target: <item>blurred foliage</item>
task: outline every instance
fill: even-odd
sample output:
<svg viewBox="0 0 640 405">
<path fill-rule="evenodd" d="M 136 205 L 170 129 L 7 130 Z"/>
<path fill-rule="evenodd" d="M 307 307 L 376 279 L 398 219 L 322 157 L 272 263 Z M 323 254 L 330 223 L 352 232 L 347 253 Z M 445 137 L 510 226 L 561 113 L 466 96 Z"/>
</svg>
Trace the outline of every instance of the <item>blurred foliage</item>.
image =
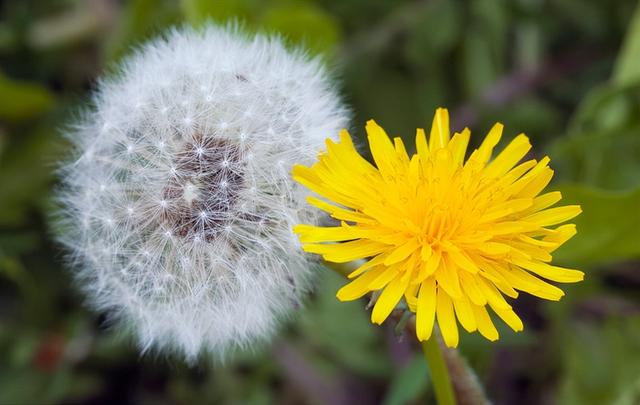
<svg viewBox="0 0 640 405">
<path fill-rule="evenodd" d="M 590 403 L 628 405 L 636 404 L 640 393 L 640 319 L 629 320 L 614 317 L 603 322 L 602 328 L 594 328 L 587 325 L 579 324 L 575 327 L 563 357 L 569 372 L 565 374 L 561 387 L 560 403 Z M 603 345 L 607 350 L 602 350 Z"/>
<path fill-rule="evenodd" d="M 292 46 L 303 45 L 334 69 L 346 101 L 353 108 L 353 135 L 362 136 L 364 121 L 374 117 L 394 135 L 399 134 L 411 145 L 415 127 L 429 125 L 435 106 L 449 106 L 456 130 L 468 125 L 478 136 L 497 120 L 505 123 L 508 137 L 524 131 L 532 138 L 536 157 L 549 153 L 556 173 L 555 186 L 562 190 L 567 201 L 583 204 L 584 213 L 576 219 L 580 233 L 557 253 L 558 262 L 587 270 L 587 281 L 567 288 L 567 297 L 553 306 L 523 297 L 514 304 L 528 328 L 519 335 L 501 327 L 501 340 L 493 344 L 464 333 L 461 348 L 496 403 L 631 404 L 640 403 L 640 110 L 640 10 L 635 1 L 545 0 L 215 0 L 8 0 L 0 3 L 0 360 L 0 403 L 367 403 L 406 404 L 432 400 L 427 369 L 411 336 L 396 337 L 391 324 L 381 328 L 370 325 L 364 302 L 340 303 L 333 297 L 342 280 L 324 269 L 308 305 L 273 344 L 242 355 L 226 364 L 203 364 L 192 369 L 175 359 L 140 357 L 133 346 L 104 325 L 103 318 L 84 310 L 62 262 L 63 251 L 51 240 L 47 227 L 56 161 L 65 155 L 64 129 L 87 103 L 96 78 L 112 69 L 139 42 L 154 36 L 173 25 L 238 22 L 247 30 L 282 34 Z"/>
<path fill-rule="evenodd" d="M 38 115 L 51 108 L 54 102 L 54 98 L 46 88 L 33 84 L 15 81 L 7 78 L 0 71 L 0 118 L 9 121 L 19 121 L 28 119 Z"/>
<path fill-rule="evenodd" d="M 340 28 L 335 18 L 317 5 L 310 1 L 270 0 L 266 1 L 248 0 L 215 2 L 206 0 L 182 0 L 181 3 L 187 22 L 197 26 L 211 20 L 222 23 L 230 21 L 236 21 L 247 25 L 249 29 L 254 29 L 277 34 L 283 34 L 293 43 L 302 44 L 313 54 L 331 53 L 335 48 L 340 38 Z"/>
<path fill-rule="evenodd" d="M 584 213 L 574 220 L 579 230 L 578 235 L 559 250 L 555 257 L 559 261 L 587 267 L 604 262 L 632 258 L 640 256 L 640 215 L 634 215 L 640 206 L 640 188 L 625 192 L 612 192 L 581 185 L 569 185 L 560 187 L 565 201 L 569 204 L 580 203 Z"/>
<path fill-rule="evenodd" d="M 427 364 L 423 355 L 419 353 L 415 355 L 402 369 L 397 371 L 390 381 L 390 385 L 383 401 L 384 405 L 400 405 L 415 401 L 426 391 L 430 388 L 429 370 Z"/>
</svg>

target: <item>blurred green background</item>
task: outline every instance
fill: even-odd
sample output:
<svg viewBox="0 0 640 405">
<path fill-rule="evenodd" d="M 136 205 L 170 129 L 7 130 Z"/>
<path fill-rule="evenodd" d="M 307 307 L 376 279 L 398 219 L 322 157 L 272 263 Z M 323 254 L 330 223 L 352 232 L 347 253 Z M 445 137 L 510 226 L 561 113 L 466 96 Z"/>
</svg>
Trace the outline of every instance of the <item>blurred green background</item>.
<svg viewBox="0 0 640 405">
<path fill-rule="evenodd" d="M 272 344 L 222 365 L 206 363 L 190 368 L 177 359 L 140 355 L 130 343 L 104 324 L 104 317 L 87 312 L 74 289 L 59 246 L 53 242 L 47 225 L 56 161 L 65 155 L 66 144 L 60 134 L 86 104 L 96 79 L 137 43 L 177 24 L 201 24 L 209 19 L 223 22 L 235 18 L 245 22 L 247 29 L 282 33 L 292 45 L 303 44 L 322 57 L 339 78 L 339 87 L 354 111 L 353 134 L 361 137 L 365 120 L 373 117 L 393 135 L 401 135 L 410 143 L 416 127 L 429 126 L 435 106 L 449 106 L 454 130 L 470 126 L 476 143 L 494 121 L 505 122 L 508 138 L 525 131 L 531 138 L 537 155 L 550 154 L 556 173 L 554 187 L 562 190 L 568 201 L 581 203 L 585 212 L 576 220 L 580 233 L 556 254 L 558 263 L 586 270 L 586 282 L 566 287 L 567 295 L 560 303 L 546 303 L 523 295 L 514 305 L 525 321 L 525 332 L 517 334 L 503 328 L 499 342 L 491 343 L 473 335 L 463 334 L 460 348 L 495 404 L 636 404 L 640 402 L 640 14 L 636 1 L 550 0 L 400 1 L 378 0 L 251 0 L 223 1 L 187 0 L 0 0 L 0 403 L 182 404 L 201 403 L 246 404 L 396 404 L 433 402 L 428 371 L 412 336 L 397 336 L 392 325 L 370 326 L 364 302 L 340 303 L 333 296 L 343 280 L 324 269 L 308 305 Z"/>
</svg>

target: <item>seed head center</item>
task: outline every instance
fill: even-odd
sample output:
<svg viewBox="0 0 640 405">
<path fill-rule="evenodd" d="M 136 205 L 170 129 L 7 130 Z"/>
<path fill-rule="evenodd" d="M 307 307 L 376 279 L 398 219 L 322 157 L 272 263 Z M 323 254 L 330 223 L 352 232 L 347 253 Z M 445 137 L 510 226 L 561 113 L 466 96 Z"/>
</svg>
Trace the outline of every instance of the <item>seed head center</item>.
<svg viewBox="0 0 640 405">
<path fill-rule="evenodd" d="M 173 162 L 175 170 L 164 189 L 163 196 L 166 206 L 164 210 L 163 226 L 174 229 L 174 234 L 189 240 L 211 241 L 223 234 L 224 230 L 230 227 L 235 217 L 235 204 L 241 191 L 245 187 L 243 157 L 239 146 L 225 139 L 199 134 L 191 140 L 185 143 Z"/>
<path fill-rule="evenodd" d="M 183 187 L 183 193 L 182 197 L 188 206 L 192 206 L 194 200 L 200 199 L 200 195 L 201 191 L 199 186 L 188 180 Z"/>
</svg>

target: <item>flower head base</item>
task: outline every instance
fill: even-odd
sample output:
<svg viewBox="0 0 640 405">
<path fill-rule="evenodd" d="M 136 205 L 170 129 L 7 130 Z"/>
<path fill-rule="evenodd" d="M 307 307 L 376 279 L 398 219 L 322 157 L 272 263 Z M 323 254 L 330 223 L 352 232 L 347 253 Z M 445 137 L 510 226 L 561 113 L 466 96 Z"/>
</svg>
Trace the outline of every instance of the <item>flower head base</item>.
<svg viewBox="0 0 640 405">
<path fill-rule="evenodd" d="M 468 129 L 450 136 L 448 112 L 444 109 L 437 109 L 428 141 L 423 130 L 418 129 L 416 137 L 417 153 L 409 158 L 400 137 L 392 142 L 382 128 L 372 121 L 367 122 L 366 130 L 375 167 L 358 154 L 346 131 L 341 131 L 339 144 L 327 139 L 327 150 L 312 167 L 294 166 L 293 178 L 331 202 L 309 196 L 308 201 L 341 222 L 339 226 L 325 227 L 299 225 L 294 228 L 307 252 L 320 254 L 328 261 L 341 263 L 366 258 L 370 259 L 348 276 L 354 280 L 338 291 L 338 298 L 344 301 L 357 299 L 372 291 L 382 290 L 373 309 L 371 321 L 380 324 L 385 320 L 403 297 L 411 311 L 416 313 L 417 338 L 424 340 L 430 338 L 436 319 L 447 346 L 456 347 L 459 339 L 457 321 L 469 332 L 478 331 L 489 340 L 497 340 L 498 334 L 487 310 L 487 305 L 515 331 L 523 330 L 523 324 L 504 297 L 516 298 L 519 290 L 547 300 L 559 300 L 564 292 L 538 277 L 558 282 L 576 282 L 583 279 L 583 272 L 550 265 L 552 252 L 576 233 L 572 223 L 555 227 L 581 213 L 579 205 L 550 208 L 562 198 L 559 192 L 541 193 L 552 177 L 553 171 L 548 167 L 549 159 L 521 161 L 531 148 L 528 138 L 522 133 L 492 160 L 492 150 L 500 141 L 503 125 L 495 124 L 479 148 L 464 160 L 470 136 Z"/>
<path fill-rule="evenodd" d="M 293 162 L 312 162 L 327 133 L 336 133 L 345 124 L 347 115 L 322 66 L 299 51 L 288 51 L 278 39 L 263 36 L 247 37 L 236 29 L 210 26 L 198 31 L 177 30 L 146 44 L 126 60 L 118 74 L 100 83 L 93 107 L 68 135 L 77 155 L 62 168 L 64 184 L 58 195 L 61 203 L 61 240 L 70 248 L 76 278 L 93 306 L 119 320 L 118 326 L 131 330 L 142 348 L 170 349 L 192 360 L 202 351 L 212 352 L 217 358 L 236 348 L 251 346 L 270 337 L 280 319 L 291 313 L 308 290 L 311 272 L 310 258 L 302 252 L 290 227 L 299 222 L 317 223 L 320 214 L 305 204 L 306 190 L 289 177 Z"/>
</svg>

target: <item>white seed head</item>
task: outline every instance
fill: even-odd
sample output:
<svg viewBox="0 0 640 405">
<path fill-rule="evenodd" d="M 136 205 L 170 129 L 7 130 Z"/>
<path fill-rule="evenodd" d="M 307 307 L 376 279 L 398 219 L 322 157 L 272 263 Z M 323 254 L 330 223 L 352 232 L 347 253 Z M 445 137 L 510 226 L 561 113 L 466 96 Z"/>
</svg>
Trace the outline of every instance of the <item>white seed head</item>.
<svg viewBox="0 0 640 405">
<path fill-rule="evenodd" d="M 125 61 L 118 74 L 99 83 L 93 106 L 68 135 L 76 151 L 75 159 L 62 168 L 63 185 L 58 194 L 61 205 L 61 239 L 69 248 L 77 279 L 93 307 L 109 313 L 125 328 L 133 331 L 144 351 L 150 348 L 176 350 L 192 361 L 204 350 L 220 355 L 270 337 L 279 320 L 297 306 L 309 287 L 310 259 L 298 246 L 291 229 L 296 223 L 317 223 L 318 215 L 304 203 L 306 192 L 289 177 L 293 163 L 311 164 L 327 136 L 332 136 L 347 123 L 347 114 L 318 60 L 309 60 L 301 51 L 288 51 L 277 38 L 244 36 L 235 28 L 208 27 L 202 30 L 175 30 L 145 45 Z"/>
</svg>

